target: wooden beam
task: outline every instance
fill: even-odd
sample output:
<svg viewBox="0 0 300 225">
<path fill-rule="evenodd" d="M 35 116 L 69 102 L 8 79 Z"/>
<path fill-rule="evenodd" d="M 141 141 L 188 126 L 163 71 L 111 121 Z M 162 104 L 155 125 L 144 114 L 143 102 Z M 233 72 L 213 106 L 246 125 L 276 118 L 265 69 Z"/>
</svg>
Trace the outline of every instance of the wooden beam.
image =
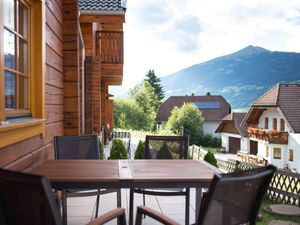
<svg viewBox="0 0 300 225">
<path fill-rule="evenodd" d="M 125 22 L 125 15 L 93 15 L 81 14 L 80 17 L 80 22 L 96 22 L 100 23 L 117 24 L 121 24 Z"/>
</svg>

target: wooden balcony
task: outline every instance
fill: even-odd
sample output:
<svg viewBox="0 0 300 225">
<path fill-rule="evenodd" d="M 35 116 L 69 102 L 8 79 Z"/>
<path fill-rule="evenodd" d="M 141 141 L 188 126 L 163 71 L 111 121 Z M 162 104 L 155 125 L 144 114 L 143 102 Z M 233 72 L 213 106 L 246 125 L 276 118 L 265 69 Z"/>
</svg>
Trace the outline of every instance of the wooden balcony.
<svg viewBox="0 0 300 225">
<path fill-rule="evenodd" d="M 101 65 L 101 72 L 102 80 L 106 81 L 110 85 L 121 85 L 123 77 L 123 63 L 124 55 L 123 36 L 123 32 L 119 31 L 97 31 L 97 52 L 100 57 Z"/>
<path fill-rule="evenodd" d="M 274 135 L 266 134 L 261 135 L 259 134 L 249 134 L 251 138 L 255 138 L 256 139 L 265 141 L 271 144 L 288 144 L 288 132 L 278 132 L 278 133 Z"/>
</svg>

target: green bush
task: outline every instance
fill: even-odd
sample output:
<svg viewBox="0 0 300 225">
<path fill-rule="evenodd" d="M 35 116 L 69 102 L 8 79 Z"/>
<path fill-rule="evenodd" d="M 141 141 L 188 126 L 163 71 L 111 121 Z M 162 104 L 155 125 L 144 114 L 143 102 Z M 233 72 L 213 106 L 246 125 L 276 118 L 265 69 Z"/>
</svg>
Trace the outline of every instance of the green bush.
<svg viewBox="0 0 300 225">
<path fill-rule="evenodd" d="M 144 159 L 145 146 L 144 142 L 140 140 L 138 144 L 138 146 L 134 156 L 134 159 Z"/>
<path fill-rule="evenodd" d="M 210 151 L 208 151 L 204 157 L 204 160 L 212 165 L 216 167 L 218 167 L 217 165 L 217 161 L 214 155 L 215 154 Z"/>
<path fill-rule="evenodd" d="M 127 151 L 122 141 L 123 140 L 118 139 L 114 139 L 112 143 L 112 149 L 111 147 L 110 157 L 107 159 L 128 159 L 128 156 Z"/>
</svg>

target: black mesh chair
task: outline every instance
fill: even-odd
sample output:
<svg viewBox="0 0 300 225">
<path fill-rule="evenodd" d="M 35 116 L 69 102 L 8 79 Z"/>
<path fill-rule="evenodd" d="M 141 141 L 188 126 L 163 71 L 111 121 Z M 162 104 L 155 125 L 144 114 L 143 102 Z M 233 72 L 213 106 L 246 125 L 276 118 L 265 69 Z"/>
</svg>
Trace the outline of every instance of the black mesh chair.
<svg viewBox="0 0 300 225">
<path fill-rule="evenodd" d="M 255 225 L 256 223 L 258 212 L 262 201 L 273 175 L 277 168 L 269 164 L 269 166 L 250 170 L 220 175 L 216 173 L 209 188 L 209 191 L 201 207 L 196 225 L 234 225 L 248 223 L 251 225 Z M 143 206 L 139 206 L 137 212 L 136 225 L 140 225 L 142 221 L 142 215 L 145 214 L 159 221 L 164 224 L 179 224 L 171 219 L 153 210 Z"/>
<path fill-rule="evenodd" d="M 25 224 L 36 225 L 61 225 L 62 223 L 57 205 L 54 199 L 48 179 L 44 177 L 27 174 L 0 169 L 0 225 L 21 225 Z M 89 225 L 103 224 L 115 218 L 119 218 L 120 224 L 126 224 L 125 209 L 119 208 L 109 212 L 89 223 Z"/>
<path fill-rule="evenodd" d="M 82 159 L 91 160 L 100 159 L 100 144 L 99 139 L 97 135 L 92 135 L 88 136 L 54 136 L 55 159 L 59 160 L 64 159 L 73 159 L 71 160 Z M 93 196 L 97 196 L 96 203 L 95 218 L 98 216 L 100 197 L 101 194 L 105 194 L 115 192 L 117 192 L 117 206 L 121 208 L 121 195 L 120 190 L 111 189 L 107 190 L 91 190 L 73 189 L 65 191 L 66 195 L 63 194 L 63 213 L 66 220 L 67 216 L 67 197 L 74 197 Z"/>
<path fill-rule="evenodd" d="M 188 136 L 151 136 L 147 135 L 145 142 L 145 159 L 187 159 L 188 155 Z M 186 224 L 190 223 L 189 222 L 189 214 L 190 192 L 190 188 L 183 189 L 179 189 L 173 188 L 175 189 L 153 189 L 149 190 L 143 189 L 130 189 L 130 209 L 129 216 L 130 224 L 134 223 L 133 222 L 134 194 L 135 193 L 143 194 L 143 205 L 145 205 L 145 195 L 170 196 L 185 196 L 185 208 Z"/>
</svg>

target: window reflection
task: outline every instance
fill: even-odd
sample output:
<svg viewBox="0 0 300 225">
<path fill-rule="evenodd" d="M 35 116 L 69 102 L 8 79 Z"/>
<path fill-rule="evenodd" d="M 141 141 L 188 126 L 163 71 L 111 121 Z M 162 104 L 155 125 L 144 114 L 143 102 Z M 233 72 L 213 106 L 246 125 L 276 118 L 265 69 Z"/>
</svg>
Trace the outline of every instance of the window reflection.
<svg viewBox="0 0 300 225">
<path fill-rule="evenodd" d="M 5 108 L 9 108 L 11 109 L 15 108 L 16 104 L 16 95 L 15 97 L 16 89 L 16 79 L 15 74 L 11 73 L 6 71 L 5 74 Z"/>
<path fill-rule="evenodd" d="M 28 108 L 28 79 L 26 77 L 20 76 L 19 79 L 19 108 L 25 109 Z"/>
<path fill-rule="evenodd" d="M 27 6 L 24 6 L 20 1 L 19 3 L 19 33 L 25 38 L 27 38 L 28 30 L 28 8 L 25 7 Z"/>
<path fill-rule="evenodd" d="M 16 68 L 15 61 L 15 35 L 9 31 L 5 29 L 4 30 L 4 47 L 5 63 L 5 67 L 11 68 L 14 69 Z"/>
<path fill-rule="evenodd" d="M 20 40 L 19 43 L 20 47 L 19 48 L 19 71 L 23 73 L 27 74 L 28 70 L 27 66 L 28 64 L 27 58 L 28 52 L 27 42 L 26 44 L 24 41 Z"/>
<path fill-rule="evenodd" d="M 3 13 L 4 17 L 3 19 L 4 21 L 4 25 L 13 29 L 14 31 L 15 29 L 15 17 L 14 13 L 15 5 L 15 1 L 13 0 L 5 0 L 3 1 L 4 7 Z"/>
</svg>

